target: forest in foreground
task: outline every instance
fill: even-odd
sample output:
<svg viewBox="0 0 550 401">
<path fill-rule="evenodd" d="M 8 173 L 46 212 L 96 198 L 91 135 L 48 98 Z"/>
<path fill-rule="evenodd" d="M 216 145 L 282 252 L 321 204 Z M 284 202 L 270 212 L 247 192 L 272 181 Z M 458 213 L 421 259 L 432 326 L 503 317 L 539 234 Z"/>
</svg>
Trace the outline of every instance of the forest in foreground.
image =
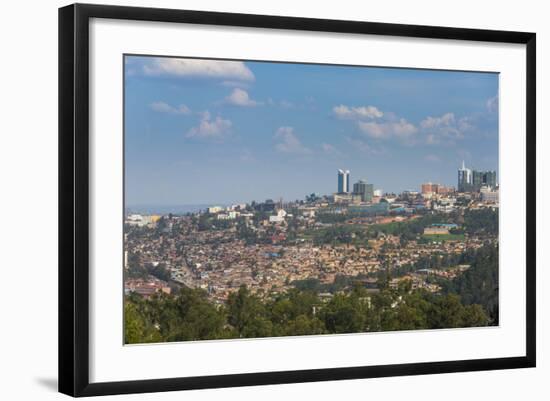
<svg viewBox="0 0 550 401">
<path fill-rule="evenodd" d="M 372 293 L 359 284 L 352 284 L 347 290 L 336 293 L 327 301 L 317 291 L 293 289 L 282 294 L 261 298 L 253 294 L 244 286 L 230 296 L 225 305 L 216 305 L 209 300 L 205 290 L 184 288 L 174 295 L 160 293 L 147 300 L 134 293 L 126 296 L 124 310 L 126 344 L 239 338 L 249 338 L 410 330 L 489 326 L 498 324 L 498 246 L 487 245 L 477 251 L 475 260 L 467 271 L 453 280 L 439 281 L 442 288 L 440 293 L 431 293 L 423 289 L 412 290 L 409 282 L 403 280 L 397 289 L 392 289 L 382 282 L 378 292 Z"/>
</svg>

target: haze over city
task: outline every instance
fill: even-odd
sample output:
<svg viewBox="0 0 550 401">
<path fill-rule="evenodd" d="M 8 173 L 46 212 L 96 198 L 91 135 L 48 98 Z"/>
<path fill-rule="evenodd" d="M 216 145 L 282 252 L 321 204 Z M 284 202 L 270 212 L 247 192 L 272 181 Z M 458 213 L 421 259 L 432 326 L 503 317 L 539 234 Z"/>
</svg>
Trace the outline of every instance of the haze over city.
<svg viewBox="0 0 550 401">
<path fill-rule="evenodd" d="M 498 170 L 498 74 L 382 68 L 142 57 L 125 57 L 125 178 L 126 202 L 127 206 L 148 204 L 161 205 L 224 204 L 272 199 L 302 199 L 308 193 L 330 194 L 336 191 L 336 170 L 342 168 L 351 170 L 351 183 L 364 179 L 387 192 L 419 190 L 421 183 L 431 181 L 456 187 L 457 170 L 465 159 L 467 165 L 479 170 Z"/>
</svg>

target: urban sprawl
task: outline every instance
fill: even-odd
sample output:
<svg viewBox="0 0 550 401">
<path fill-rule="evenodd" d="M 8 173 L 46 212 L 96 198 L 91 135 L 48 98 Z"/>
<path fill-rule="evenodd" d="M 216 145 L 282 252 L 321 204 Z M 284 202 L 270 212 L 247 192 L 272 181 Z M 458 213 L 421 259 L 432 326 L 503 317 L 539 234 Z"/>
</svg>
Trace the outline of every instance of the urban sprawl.
<svg viewBox="0 0 550 401">
<path fill-rule="evenodd" d="M 213 303 L 221 305 L 243 286 L 260 298 L 272 298 L 293 288 L 315 287 L 321 298 L 331 299 L 337 291 L 345 291 L 358 283 L 369 291 L 378 292 L 382 279 L 389 288 L 396 288 L 405 280 L 415 289 L 424 289 L 432 293 L 441 291 L 440 279 L 453 279 L 467 271 L 471 266 L 464 256 L 488 244 L 498 245 L 498 230 L 474 230 L 467 226 L 473 213 L 498 212 L 499 194 L 495 171 L 478 171 L 467 168 L 464 164 L 458 170 L 457 188 L 428 182 L 421 184 L 418 190 L 407 190 L 400 193 L 386 193 L 365 180 L 359 180 L 350 186 L 350 170 L 337 170 L 337 191 L 329 195 L 309 194 L 304 199 L 292 201 L 269 200 L 224 206 L 212 206 L 195 213 L 179 214 L 137 214 L 127 211 L 125 218 L 124 242 L 125 294 L 138 294 L 147 299 L 157 294 L 170 293 L 182 287 L 203 289 Z"/>
</svg>

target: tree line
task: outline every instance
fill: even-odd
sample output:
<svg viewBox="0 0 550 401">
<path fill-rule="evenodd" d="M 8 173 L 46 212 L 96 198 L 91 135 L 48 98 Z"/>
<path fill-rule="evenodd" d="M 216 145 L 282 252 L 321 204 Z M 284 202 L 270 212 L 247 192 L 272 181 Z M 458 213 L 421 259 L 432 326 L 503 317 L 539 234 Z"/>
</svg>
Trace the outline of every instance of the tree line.
<svg viewBox="0 0 550 401">
<path fill-rule="evenodd" d="M 435 294 L 422 289 L 411 291 L 410 282 L 403 281 L 397 289 L 385 288 L 374 294 L 368 292 L 364 287 L 357 285 L 350 291 L 337 293 L 327 300 L 314 291 L 293 289 L 273 298 L 265 299 L 253 294 L 244 286 L 229 296 L 226 305 L 217 305 L 211 302 L 205 290 L 184 288 L 176 295 L 158 294 L 147 300 L 136 294 L 127 295 L 125 302 L 125 343 L 163 342 L 196 340 L 267 337 L 407 330 L 486 326 L 492 324 L 491 318 L 480 304 L 465 304 L 457 293 Z"/>
<path fill-rule="evenodd" d="M 453 280 L 440 280 L 439 283 L 442 287 L 442 292 L 446 294 L 455 294 L 459 295 L 465 305 L 469 305 L 478 304 L 483 306 L 489 317 L 492 324 L 498 325 L 499 311 L 499 249 L 498 245 L 486 245 L 477 250 L 474 257 L 471 261 L 471 267 Z"/>
</svg>

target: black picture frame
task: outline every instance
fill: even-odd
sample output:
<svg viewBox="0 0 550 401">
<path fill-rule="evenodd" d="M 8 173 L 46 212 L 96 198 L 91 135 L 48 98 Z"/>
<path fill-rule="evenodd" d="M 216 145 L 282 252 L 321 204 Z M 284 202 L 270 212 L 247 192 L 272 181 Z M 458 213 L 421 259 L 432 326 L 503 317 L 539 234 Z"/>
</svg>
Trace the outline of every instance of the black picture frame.
<svg viewBox="0 0 550 401">
<path fill-rule="evenodd" d="M 351 379 L 534 367 L 536 363 L 536 316 L 535 312 L 536 248 L 536 181 L 535 177 L 536 153 L 536 33 L 408 25 L 229 13 L 97 5 L 73 4 L 59 9 L 59 341 L 59 391 L 75 397 L 100 395 L 165 391 Z M 527 153 L 526 234 L 526 352 L 524 356 L 517 357 L 387 365 L 222 375 L 95 383 L 89 382 L 89 193 L 89 115 L 89 23 L 91 18 L 168 22 L 179 23 L 344 33 L 524 44 L 526 48 L 526 149 Z"/>
</svg>

